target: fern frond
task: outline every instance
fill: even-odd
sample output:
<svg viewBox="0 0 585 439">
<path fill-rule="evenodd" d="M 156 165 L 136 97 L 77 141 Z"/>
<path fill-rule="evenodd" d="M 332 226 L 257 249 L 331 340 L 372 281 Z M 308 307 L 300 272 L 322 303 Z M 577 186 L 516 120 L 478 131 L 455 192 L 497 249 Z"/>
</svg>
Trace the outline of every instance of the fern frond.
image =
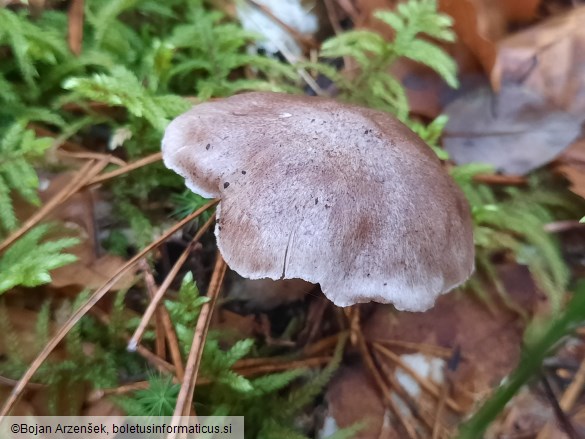
<svg viewBox="0 0 585 439">
<path fill-rule="evenodd" d="M 40 242 L 49 233 L 49 224 L 35 227 L 10 247 L 0 259 L 0 294 L 18 285 L 32 287 L 47 283 L 51 281 L 50 271 L 73 262 L 77 259 L 74 255 L 63 253 L 65 249 L 77 244 L 79 240 L 75 238 L 64 238 L 51 241 Z"/>
<path fill-rule="evenodd" d="M 36 26 L 21 15 L 14 12 L 7 8 L 0 8 L 0 46 L 8 45 L 14 55 L 18 70 L 27 85 L 32 88 L 37 89 L 38 72 L 35 63 L 40 62 L 55 65 L 61 59 L 66 57 L 68 53 L 65 41 L 52 29 L 42 29 Z"/>
<path fill-rule="evenodd" d="M 453 41 L 455 34 L 451 29 L 452 19 L 438 11 L 436 0 L 410 0 L 404 3 L 399 3 L 394 11 L 375 11 L 375 17 L 394 29 L 394 39 L 388 42 L 380 35 L 372 31 L 360 30 L 345 32 L 328 40 L 323 43 L 321 55 L 325 57 L 350 57 L 356 61 L 362 71 L 349 83 L 336 81 L 335 77 L 331 77 L 341 91 L 341 96 L 346 100 L 393 113 L 403 121 L 407 121 L 409 106 L 404 87 L 389 72 L 391 66 L 401 56 L 423 64 L 436 72 L 452 87 L 457 86 L 456 63 L 447 53 L 433 42 L 421 38 L 425 35 L 439 41 Z"/>
<path fill-rule="evenodd" d="M 114 106 L 123 106 L 134 116 L 140 118 L 144 117 L 156 130 L 163 131 L 170 119 L 191 106 L 179 96 L 154 96 L 143 86 L 135 75 L 124 67 L 117 66 L 112 69 L 110 74 L 96 74 L 89 78 L 80 77 L 70 78 L 64 82 L 63 87 L 73 91 L 67 100 L 72 101 L 80 99 L 87 99 L 108 104 Z M 181 101 L 185 104 L 180 105 Z"/>
<path fill-rule="evenodd" d="M 37 193 L 38 185 L 38 177 L 31 163 L 35 159 L 43 155 L 48 148 L 54 143 L 52 138 L 37 138 L 32 130 L 26 130 L 24 123 L 19 122 L 13 124 L 4 131 L 4 136 L 0 142 L 0 229 L 11 230 L 17 226 L 17 221 L 14 210 L 11 192 L 16 191 L 28 202 L 36 205 L 40 203 Z"/>
</svg>

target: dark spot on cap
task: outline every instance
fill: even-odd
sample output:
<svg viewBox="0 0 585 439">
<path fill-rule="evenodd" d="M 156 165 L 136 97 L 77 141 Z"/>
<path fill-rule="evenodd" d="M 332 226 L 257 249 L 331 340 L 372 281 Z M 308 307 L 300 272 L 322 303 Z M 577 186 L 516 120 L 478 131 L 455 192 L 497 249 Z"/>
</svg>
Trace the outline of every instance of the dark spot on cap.
<svg viewBox="0 0 585 439">
<path fill-rule="evenodd" d="M 247 172 L 244 170 L 243 170 L 240 172 L 244 175 L 246 175 Z"/>
<path fill-rule="evenodd" d="M 229 182 L 225 182 L 223 186 L 225 190 L 227 188 L 228 188 L 230 184 Z"/>
<path fill-rule="evenodd" d="M 316 119 L 312 119 L 311 122 L 314 122 L 315 120 Z"/>
<path fill-rule="evenodd" d="M 209 150 L 211 146 L 209 143 L 206 145 L 206 150 Z"/>
<path fill-rule="evenodd" d="M 332 206 L 325 204 L 325 208 L 328 209 Z"/>
<path fill-rule="evenodd" d="M 387 283 L 384 283 L 383 286 L 387 286 Z"/>
<path fill-rule="evenodd" d="M 315 198 L 315 205 L 319 204 L 318 203 L 318 198 Z"/>
<path fill-rule="evenodd" d="M 218 230 L 221 231 L 222 229 L 222 227 L 218 225 Z"/>
</svg>

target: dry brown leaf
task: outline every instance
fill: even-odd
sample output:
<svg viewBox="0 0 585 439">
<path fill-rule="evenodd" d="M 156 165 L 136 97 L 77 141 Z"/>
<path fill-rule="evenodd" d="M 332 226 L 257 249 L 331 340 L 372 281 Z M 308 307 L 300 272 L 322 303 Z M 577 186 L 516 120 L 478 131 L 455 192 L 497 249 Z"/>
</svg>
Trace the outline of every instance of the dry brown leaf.
<svg viewBox="0 0 585 439">
<path fill-rule="evenodd" d="M 522 84 L 538 93 L 557 107 L 569 112 L 582 113 L 585 109 L 585 35 L 585 5 L 572 10 L 568 13 L 554 17 L 524 31 L 515 34 L 499 42 L 496 61 L 491 77 L 493 88 L 498 89 L 507 84 Z"/>
<path fill-rule="evenodd" d="M 3 311 L 7 318 L 10 326 L 18 338 L 18 344 L 23 361 L 27 364 L 33 360 L 42 346 L 39 346 L 39 342 L 36 330 L 36 325 L 38 314 L 37 312 L 18 307 L 7 306 Z M 0 357 L 7 354 L 7 350 L 3 343 L 3 338 L 0 336 Z"/>
<path fill-rule="evenodd" d="M 528 389 L 524 389 L 516 395 L 510 404 L 508 404 L 504 412 L 495 422 L 491 424 L 485 435 L 485 439 L 497 439 L 517 436 L 524 437 L 532 437 L 544 427 L 547 422 L 554 421 L 555 417 L 550 402 Z"/>
<path fill-rule="evenodd" d="M 356 435 L 354 439 L 362 439 L 379 438 L 384 422 L 384 408 L 382 400 L 372 383 L 370 378 L 362 367 L 354 365 L 341 367 L 330 384 L 326 396 L 330 414 L 341 428 L 347 427 L 357 422 L 363 421 L 366 427 Z"/>
<path fill-rule="evenodd" d="M 570 187 L 571 191 L 585 199 L 585 163 L 580 165 L 561 165 L 557 168 L 571 183 Z"/>
<path fill-rule="evenodd" d="M 52 287 L 59 288 L 75 285 L 81 286 L 85 288 L 94 289 L 99 287 L 112 277 L 112 276 L 125 262 L 125 260 L 117 256 L 109 254 L 96 258 L 90 248 L 82 243 L 82 244 L 72 248 L 68 252 L 76 255 L 79 259 L 74 263 L 52 271 Z M 134 277 L 134 273 L 130 273 L 112 287 L 114 291 L 128 288 L 132 285 Z"/>
<path fill-rule="evenodd" d="M 499 94 L 495 94 L 487 87 L 483 87 L 462 96 L 447 106 L 444 113 L 450 117 L 443 136 L 443 145 L 457 164 L 464 164 L 473 162 L 490 164 L 498 171 L 508 174 L 523 175 L 553 160 L 579 136 L 581 130 L 582 116 L 578 116 L 559 110 L 534 91 L 523 86 L 509 84 L 502 88 Z"/>
<path fill-rule="evenodd" d="M 92 289 L 97 288 L 107 281 L 125 261 L 117 256 L 103 253 L 96 241 L 95 206 L 97 196 L 92 189 L 88 189 L 74 195 L 51 214 L 49 220 L 62 222 L 75 230 L 81 239 L 79 244 L 66 251 L 77 256 L 78 260 L 74 263 L 52 271 L 52 287 L 61 288 L 66 286 L 77 285 Z M 41 200 L 45 202 L 50 199 L 64 187 L 70 179 L 73 174 L 66 172 L 49 179 L 49 187 L 40 193 Z M 130 286 L 134 277 L 134 272 L 131 272 L 113 287 L 114 290 L 124 289 Z"/>
<path fill-rule="evenodd" d="M 495 48 L 494 41 L 501 37 L 505 31 L 505 18 L 501 9 L 495 7 L 494 2 L 475 0 L 440 0 L 439 4 L 441 11 L 446 13 L 454 19 L 453 29 L 457 35 L 457 39 L 474 55 L 482 67 L 484 71 L 490 72 L 493 66 L 495 59 Z M 458 59 L 457 53 L 461 51 L 461 48 L 456 48 L 455 54 Z"/>
<path fill-rule="evenodd" d="M 562 155 L 559 159 L 556 170 L 563 174 L 570 182 L 570 187 L 571 191 L 585 199 L 585 140 L 583 139 L 573 143 Z"/>
</svg>

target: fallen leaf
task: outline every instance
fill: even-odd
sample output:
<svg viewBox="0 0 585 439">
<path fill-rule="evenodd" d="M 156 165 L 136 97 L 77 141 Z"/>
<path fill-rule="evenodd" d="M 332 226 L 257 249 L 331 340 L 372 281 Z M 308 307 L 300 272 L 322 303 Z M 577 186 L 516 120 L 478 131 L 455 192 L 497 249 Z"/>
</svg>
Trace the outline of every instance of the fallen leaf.
<svg viewBox="0 0 585 439">
<path fill-rule="evenodd" d="M 99 197 L 89 189 L 76 194 L 71 197 L 50 215 L 49 220 L 59 221 L 64 223 L 76 231 L 82 239 L 80 244 L 70 248 L 66 252 L 76 255 L 78 259 L 75 263 L 64 266 L 51 272 L 52 281 L 51 285 L 56 288 L 77 285 L 92 289 L 97 288 L 110 279 L 115 272 L 124 264 L 125 260 L 117 256 L 109 254 L 104 254 L 96 240 L 96 222 L 95 205 Z M 40 192 L 40 197 L 44 204 L 57 193 L 70 181 L 72 174 L 67 172 L 48 179 L 48 185 L 46 189 Z M 134 270 L 126 275 L 113 286 L 114 290 L 124 289 L 131 286 L 134 276 Z"/>
<path fill-rule="evenodd" d="M 561 15 L 549 19 L 537 25 L 502 40 L 498 45 L 496 61 L 491 76 L 492 85 L 497 91 L 509 84 L 521 84 L 544 97 L 559 109 L 578 114 L 585 110 L 585 40 L 585 6 L 581 6 Z"/>
<path fill-rule="evenodd" d="M 485 435 L 485 439 L 496 439 L 510 437 L 534 437 L 535 433 L 540 431 L 548 422 L 556 420 L 550 402 L 530 389 L 525 388 L 517 394 L 507 406 L 505 410 L 502 414 L 489 428 Z"/>
<path fill-rule="evenodd" d="M 490 72 L 494 64 L 496 53 L 494 41 L 503 35 L 505 27 L 505 18 L 502 14 L 501 10 L 493 7 L 488 7 L 485 1 L 459 0 L 440 0 L 439 5 L 440 10 L 451 16 L 454 20 L 453 29 L 457 35 L 457 40 L 461 42 L 476 58 L 486 72 Z"/>
<path fill-rule="evenodd" d="M 354 439 L 361 439 L 378 438 L 383 427 L 385 411 L 381 397 L 373 385 L 370 378 L 362 367 L 355 365 L 341 367 L 332 381 L 329 385 L 326 398 L 329 406 L 329 412 L 339 427 L 344 428 L 361 421 L 365 423 L 365 428 L 356 435 Z"/>
<path fill-rule="evenodd" d="M 505 85 L 498 94 L 494 94 L 489 87 L 481 87 L 470 93 L 465 94 L 448 105 L 444 111 L 450 118 L 444 132 L 443 145 L 457 165 L 474 162 L 490 164 L 498 171 L 508 174 L 523 175 L 553 160 L 579 136 L 583 117 L 571 114 L 557 109 L 537 93 L 523 86 L 517 85 Z"/>
<path fill-rule="evenodd" d="M 566 177 L 570 183 L 570 190 L 581 197 L 585 199 L 585 139 L 581 139 L 573 143 L 559 158 L 555 169 Z"/>
</svg>

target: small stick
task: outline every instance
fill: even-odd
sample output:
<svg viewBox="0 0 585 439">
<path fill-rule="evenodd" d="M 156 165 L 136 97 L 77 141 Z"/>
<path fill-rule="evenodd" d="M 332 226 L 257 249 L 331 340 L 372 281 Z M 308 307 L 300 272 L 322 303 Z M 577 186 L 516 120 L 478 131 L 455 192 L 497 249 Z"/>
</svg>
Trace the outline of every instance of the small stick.
<svg viewBox="0 0 585 439">
<path fill-rule="evenodd" d="M 122 395 L 139 390 L 144 390 L 149 388 L 149 381 L 140 381 L 136 382 L 127 384 L 114 388 L 104 389 L 97 389 L 91 392 L 86 399 L 86 403 L 94 403 L 107 396 L 117 396 Z"/>
<path fill-rule="evenodd" d="M 344 32 L 342 28 L 341 29 L 339 17 L 336 9 L 331 0 L 324 0 L 324 4 L 328 15 L 329 21 L 332 27 L 335 34 L 338 35 Z"/>
<path fill-rule="evenodd" d="M 379 388 L 381 390 L 383 399 L 394 415 L 402 425 L 407 433 L 410 439 L 414 439 L 418 438 L 415 427 L 403 416 L 401 415 L 400 410 L 393 398 L 391 397 L 390 390 L 384 381 L 373 360 L 371 353 L 370 353 L 360 328 L 356 328 L 358 329 L 354 332 L 356 341 L 364 362 L 371 375 Z M 359 320 L 359 318 L 355 318 L 355 320 Z"/>
<path fill-rule="evenodd" d="M 83 33 L 84 11 L 84 0 L 72 0 L 68 13 L 68 41 L 69 47 L 72 53 L 78 56 L 81 54 L 82 49 Z"/>
<path fill-rule="evenodd" d="M 160 301 L 163 297 L 172 282 L 179 272 L 185 262 L 190 255 L 196 243 L 200 240 L 202 236 L 209 228 L 215 220 L 215 215 L 212 215 L 198 231 L 195 236 L 179 257 L 152 299 L 143 315 L 139 325 L 134 332 L 127 347 L 128 351 L 134 351 L 137 345 L 140 341 L 147 327 L 155 312 Z"/>
<path fill-rule="evenodd" d="M 360 20 L 360 15 L 358 11 L 351 1 L 352 0 L 337 0 L 338 5 L 350 18 L 354 25 L 357 24 Z"/>
<path fill-rule="evenodd" d="M 432 439 L 439 439 L 441 436 L 441 431 L 445 428 L 441 423 L 441 418 L 444 411 L 445 404 L 449 393 L 449 381 L 447 377 L 447 369 L 444 374 L 445 376 L 445 380 L 442 385 L 439 400 L 437 406 L 435 417 L 435 421 L 432 430 Z"/>
<path fill-rule="evenodd" d="M 240 368 L 237 361 L 233 366 L 233 370 L 244 377 L 253 376 L 277 372 L 285 370 L 319 367 L 330 362 L 333 357 L 330 356 L 326 357 L 317 357 L 294 361 L 283 362 L 278 364 L 274 364 L 271 358 L 264 358 L 260 359 L 266 364 L 260 364 L 254 367 L 244 368 Z M 104 389 L 97 389 L 91 392 L 86 401 L 89 402 L 94 402 L 107 396 L 115 395 L 119 395 L 148 388 L 148 381 L 141 381 L 114 388 Z M 212 383 L 214 379 L 204 378 L 199 376 L 197 379 L 197 385 L 206 385 Z M 11 386 L 15 385 L 16 381 L 0 377 L 0 384 L 5 384 Z M 45 386 L 41 384 L 33 384 L 39 388 L 44 388 Z M 173 378 L 174 383 L 181 382 L 177 378 Z M 6 383 L 2 382 L 6 379 Z"/>
<path fill-rule="evenodd" d="M 28 383 L 32 378 L 42 364 L 73 327 L 118 281 L 144 257 L 147 253 L 161 245 L 165 240 L 179 230 L 186 224 L 196 218 L 208 209 L 216 205 L 220 200 L 212 200 L 193 213 L 182 220 L 166 231 L 162 236 L 142 250 L 125 264 L 107 281 L 90 296 L 80 307 L 77 311 L 73 313 L 37 356 L 13 390 L 5 402 L 0 411 L 0 424 L 3 419 L 11 410 Z"/>
<path fill-rule="evenodd" d="M 0 376 L 0 385 L 8 386 L 10 387 L 14 387 L 17 385 L 18 381 L 2 376 Z M 27 388 L 33 390 L 37 390 L 41 389 L 46 388 L 45 384 L 30 382 L 28 383 L 27 384 Z"/>
<path fill-rule="evenodd" d="M 402 361 L 396 354 L 378 343 L 373 343 L 374 348 L 378 350 L 384 356 L 392 361 L 414 378 L 421 387 L 432 395 L 438 400 L 440 397 L 440 389 L 433 383 L 428 380 L 424 379 L 416 372 Z M 464 411 L 455 401 L 447 397 L 446 402 L 447 406 L 459 414 L 464 413 Z"/>
<path fill-rule="evenodd" d="M 583 359 L 575 375 L 573 380 L 567 388 L 564 393 L 560 401 L 560 407 L 565 411 L 571 411 L 575 404 L 582 391 L 585 384 L 585 359 Z"/>
<path fill-rule="evenodd" d="M 211 300 L 204 304 L 201 308 L 186 366 L 185 377 L 181 386 L 172 420 L 171 425 L 176 426 L 180 425 L 182 416 L 189 416 L 192 402 L 205 340 L 216 301 L 220 291 L 223 280 L 227 267 L 220 252 L 218 250 L 215 265 L 208 290 L 208 296 Z M 167 439 L 172 439 L 176 438 L 176 434 L 170 434 Z"/>
<path fill-rule="evenodd" d="M 544 388 L 544 392 L 552 407 L 559 426 L 570 439 L 580 439 L 582 436 L 577 433 L 570 419 L 563 409 L 560 405 L 552 388 L 545 374 L 541 375 L 541 382 Z M 545 436 L 545 432 L 549 424 L 547 422 L 544 429 L 538 434 L 537 439 L 543 439 L 550 436 Z"/>
<path fill-rule="evenodd" d="M 184 375 L 184 368 L 177 336 L 169 314 L 164 304 L 157 307 L 157 325 L 160 325 L 162 331 L 167 342 L 173 363 L 176 368 L 176 375 L 178 380 L 181 381 Z M 145 278 L 147 282 L 149 293 L 151 300 L 154 300 L 156 293 L 156 286 L 150 268 L 144 259 L 143 260 L 146 268 L 145 273 Z"/>
<path fill-rule="evenodd" d="M 234 366 L 234 370 L 240 374 L 246 376 L 270 373 L 295 369 L 317 367 L 327 363 L 331 361 L 332 356 L 321 356 L 317 357 L 309 358 L 301 360 L 260 365 L 243 368 L 236 363 Z"/>
<path fill-rule="evenodd" d="M 172 365 L 153 353 L 142 345 L 138 345 L 136 352 L 163 374 L 175 374 L 176 368 Z M 89 310 L 90 315 L 91 314 L 99 320 L 104 326 L 109 326 L 110 320 L 106 313 L 102 311 L 98 308 L 93 308 Z M 125 334 L 121 335 L 125 340 L 129 340 L 129 336 Z"/>
<path fill-rule="evenodd" d="M 92 160 L 83 165 L 81 169 L 76 174 L 69 183 L 65 186 L 53 197 L 46 203 L 18 229 L 9 235 L 0 245 L 0 253 L 3 251 L 36 225 L 56 208 L 85 186 L 85 184 L 101 171 L 107 165 L 108 161 L 104 158 L 97 161 Z"/>
<path fill-rule="evenodd" d="M 151 155 L 147 156 L 128 164 L 117 169 L 95 177 L 86 183 L 86 186 L 93 186 L 127 173 L 153 163 L 156 163 L 162 159 L 162 152 L 158 152 Z"/>
<path fill-rule="evenodd" d="M 399 340 L 381 339 L 374 339 L 370 341 L 385 345 L 394 346 L 416 351 L 417 352 L 424 353 L 441 358 L 447 359 L 451 358 L 453 354 L 453 350 L 449 348 L 445 348 L 440 346 L 421 343 L 410 342 L 406 341 Z"/>
<path fill-rule="evenodd" d="M 390 370 L 389 366 L 381 361 L 380 362 L 379 353 L 374 351 L 373 356 L 377 361 L 383 375 L 390 386 L 394 390 L 396 394 L 408 407 L 413 416 L 421 422 L 431 431 L 433 426 L 431 422 L 432 418 L 428 412 L 421 407 L 417 407 L 417 404 L 412 395 L 407 392 L 397 379 L 393 370 Z"/>
<path fill-rule="evenodd" d="M 61 148 L 56 151 L 57 155 L 67 157 L 71 157 L 75 159 L 90 159 L 99 160 L 105 157 L 111 165 L 112 164 L 119 166 L 126 166 L 127 164 L 125 161 L 113 155 L 94 152 L 84 151 L 71 151 Z"/>
<path fill-rule="evenodd" d="M 323 338 L 313 343 L 302 348 L 302 353 L 308 356 L 317 354 L 325 351 L 332 350 L 337 344 L 340 337 L 347 336 L 349 332 L 346 330 L 338 333 L 338 334 Z"/>
<path fill-rule="evenodd" d="M 155 354 L 162 358 L 166 358 L 166 342 L 161 313 L 162 309 L 161 307 L 157 307 L 155 315 Z M 156 287 L 154 277 L 149 269 L 148 263 L 144 258 L 139 262 L 140 269 L 143 273 L 146 286 L 150 300 L 154 298 Z"/>
<path fill-rule="evenodd" d="M 519 186 L 527 184 L 527 179 L 521 176 L 509 175 L 487 174 L 478 174 L 473 177 L 474 181 L 481 183 L 489 184 L 494 185 L 510 185 Z"/>
</svg>

